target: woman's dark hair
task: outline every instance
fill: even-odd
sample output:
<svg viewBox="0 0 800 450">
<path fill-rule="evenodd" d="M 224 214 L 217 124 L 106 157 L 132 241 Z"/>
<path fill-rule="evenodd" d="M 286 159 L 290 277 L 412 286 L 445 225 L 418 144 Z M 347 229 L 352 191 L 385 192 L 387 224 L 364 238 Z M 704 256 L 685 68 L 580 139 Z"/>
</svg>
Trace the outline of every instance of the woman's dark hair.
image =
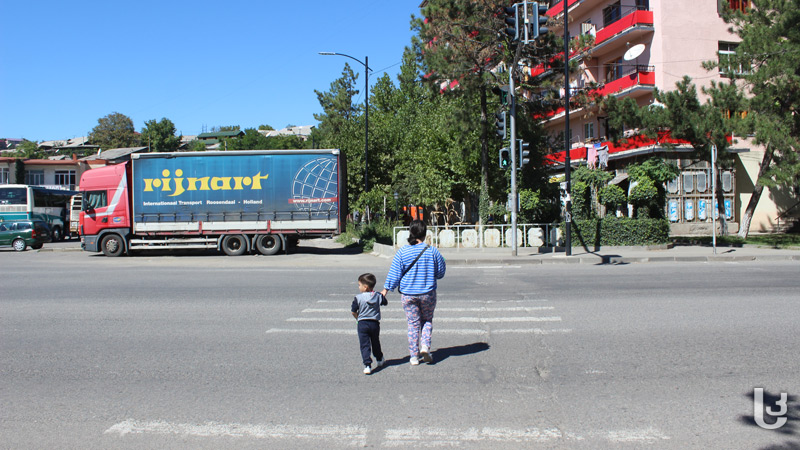
<svg viewBox="0 0 800 450">
<path fill-rule="evenodd" d="M 424 242 L 427 232 L 427 227 L 423 221 L 417 219 L 412 221 L 409 226 L 409 236 L 408 241 L 410 245 L 415 245 L 417 240 Z"/>
</svg>

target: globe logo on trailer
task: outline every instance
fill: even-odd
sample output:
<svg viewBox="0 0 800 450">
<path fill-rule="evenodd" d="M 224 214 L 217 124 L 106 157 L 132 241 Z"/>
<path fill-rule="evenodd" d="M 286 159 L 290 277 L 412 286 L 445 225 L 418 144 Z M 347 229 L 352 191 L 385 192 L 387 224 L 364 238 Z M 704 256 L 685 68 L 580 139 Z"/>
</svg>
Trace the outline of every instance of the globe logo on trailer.
<svg viewBox="0 0 800 450">
<path fill-rule="evenodd" d="M 299 169 L 294 178 L 292 189 L 292 202 L 298 210 L 316 212 L 326 214 L 337 209 L 338 185 L 338 170 L 337 161 L 325 158 L 320 158 L 308 162 Z"/>
</svg>

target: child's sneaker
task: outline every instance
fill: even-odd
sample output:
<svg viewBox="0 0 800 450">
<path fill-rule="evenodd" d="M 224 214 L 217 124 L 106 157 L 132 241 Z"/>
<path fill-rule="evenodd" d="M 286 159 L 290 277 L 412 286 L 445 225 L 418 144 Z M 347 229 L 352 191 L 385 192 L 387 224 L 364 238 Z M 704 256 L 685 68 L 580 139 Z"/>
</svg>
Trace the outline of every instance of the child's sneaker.
<svg viewBox="0 0 800 450">
<path fill-rule="evenodd" d="M 411 357 L 410 360 L 410 364 L 413 366 L 419 365 L 419 359 L 416 357 Z"/>
<path fill-rule="evenodd" d="M 368 365 L 364 367 L 363 372 L 366 375 L 370 375 L 371 373 L 371 367 Z"/>
<path fill-rule="evenodd" d="M 385 360 L 383 359 L 376 361 L 376 369 L 377 369 L 383 366 L 385 362 Z"/>
<path fill-rule="evenodd" d="M 420 353 L 423 361 L 426 363 L 432 363 L 432 357 L 427 346 L 423 345 L 422 345 L 420 349 Z"/>
</svg>

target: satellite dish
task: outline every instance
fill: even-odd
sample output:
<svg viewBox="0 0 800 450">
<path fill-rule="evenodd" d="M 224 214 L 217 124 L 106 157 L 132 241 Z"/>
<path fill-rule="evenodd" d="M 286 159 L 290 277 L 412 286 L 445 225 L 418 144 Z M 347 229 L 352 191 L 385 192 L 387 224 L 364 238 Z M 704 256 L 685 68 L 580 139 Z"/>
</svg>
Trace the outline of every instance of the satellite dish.
<svg viewBox="0 0 800 450">
<path fill-rule="evenodd" d="M 645 44 L 637 44 L 626 51 L 623 57 L 624 61 L 630 61 L 635 59 L 643 53 L 645 49 Z"/>
</svg>

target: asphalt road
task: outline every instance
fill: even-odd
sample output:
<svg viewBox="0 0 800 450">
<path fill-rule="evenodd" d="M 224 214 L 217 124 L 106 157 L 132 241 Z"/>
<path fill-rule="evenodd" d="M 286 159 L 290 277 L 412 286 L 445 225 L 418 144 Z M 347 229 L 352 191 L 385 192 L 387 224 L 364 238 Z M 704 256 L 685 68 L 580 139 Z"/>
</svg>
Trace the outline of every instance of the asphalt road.
<svg viewBox="0 0 800 450">
<path fill-rule="evenodd" d="M 372 271 L 383 281 L 390 260 L 329 247 L 273 257 L 177 256 L 106 257 L 78 252 L 0 252 L 0 448 L 334 448 L 371 447 L 401 448 L 431 446 L 470 448 L 649 448 L 800 449 L 800 381 L 797 350 L 800 339 L 800 266 L 795 262 L 701 263 L 529 266 L 452 266 L 440 284 L 433 343 L 434 365 L 409 366 L 404 319 L 396 293 L 384 311 L 382 341 L 388 365 L 369 376 L 362 375 L 355 325 L 348 311 L 360 272 Z M 788 394 L 787 424 L 775 431 L 754 424 L 754 388 L 764 387 L 769 407 L 784 392 Z"/>
</svg>

